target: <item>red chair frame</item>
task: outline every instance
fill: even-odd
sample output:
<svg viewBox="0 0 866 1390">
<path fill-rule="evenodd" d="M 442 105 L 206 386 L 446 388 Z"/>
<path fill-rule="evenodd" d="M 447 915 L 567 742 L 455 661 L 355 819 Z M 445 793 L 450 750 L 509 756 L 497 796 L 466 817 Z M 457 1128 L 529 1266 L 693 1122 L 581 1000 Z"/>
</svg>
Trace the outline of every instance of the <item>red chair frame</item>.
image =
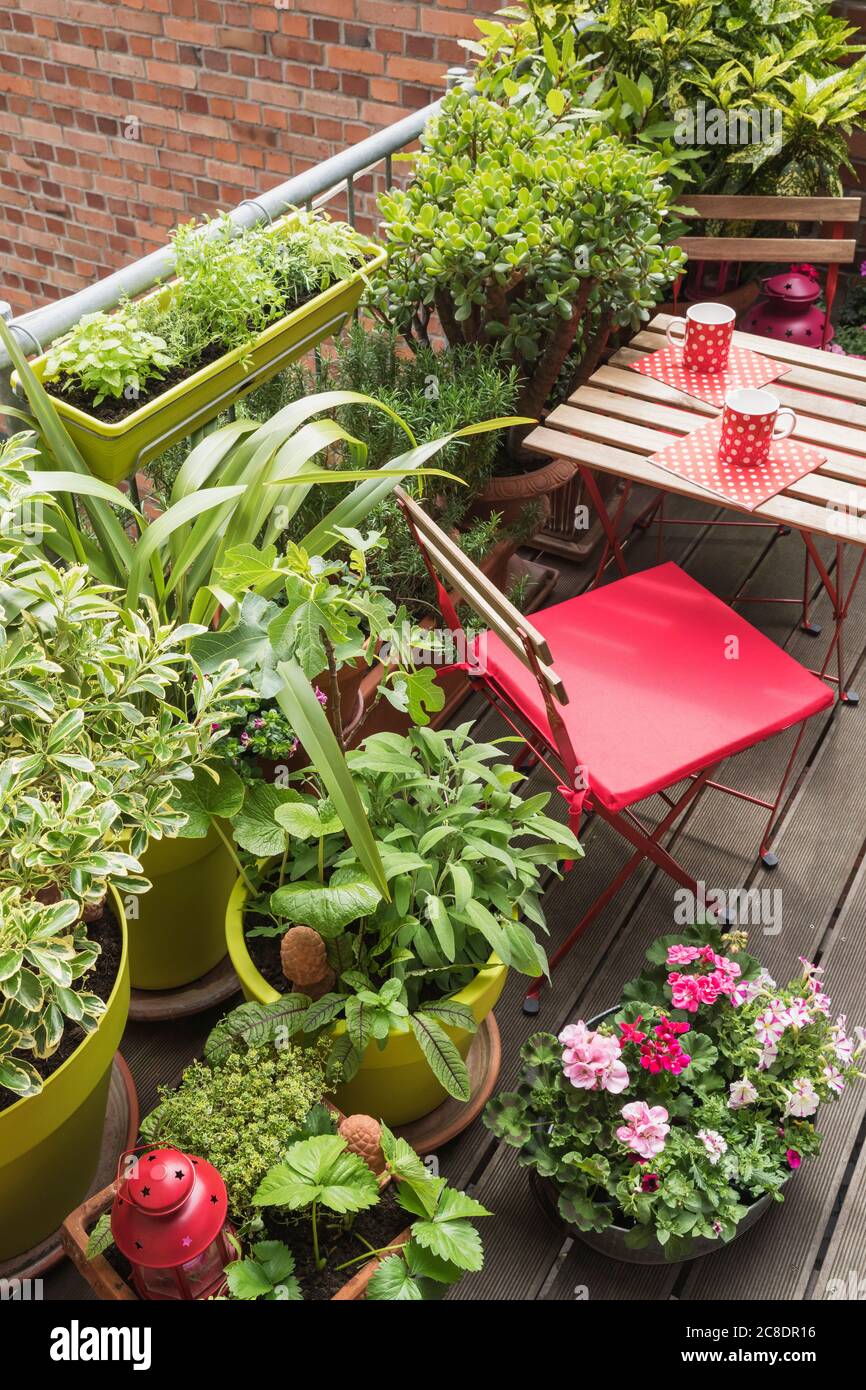
<svg viewBox="0 0 866 1390">
<path fill-rule="evenodd" d="M 664 848 L 660 839 L 673 829 L 686 809 L 705 788 L 712 788 L 769 811 L 759 851 L 767 868 L 778 862 L 769 849 L 782 800 L 808 721 L 802 720 L 778 792 L 772 803 L 713 779 L 720 761 L 714 761 L 656 793 L 666 803 L 668 810 L 654 828 L 647 828 L 628 804 L 616 811 L 587 788 L 585 771 L 574 749 L 559 707 L 568 703 L 567 693 L 552 666 L 552 659 L 545 638 L 508 602 L 413 500 L 398 487 L 397 499 L 435 587 L 442 614 L 452 631 L 463 633 L 453 594 L 469 604 L 531 672 L 541 692 L 552 740 L 545 737 L 487 671 L 472 664 L 471 658 L 462 664 L 475 688 L 481 691 L 524 745 L 513 762 L 519 769 L 529 760 L 543 764 L 557 780 L 557 789 L 567 802 L 570 829 L 578 836 L 584 819 L 595 812 L 633 847 L 634 853 L 549 959 L 551 974 L 584 932 L 647 858 L 694 895 L 697 910 L 712 913 L 718 922 L 726 920 L 720 906 L 707 900 L 703 885 Z M 538 1013 L 543 976 L 528 989 L 523 1004 L 525 1013 Z M 443 584 L 440 569 L 452 586 L 452 592 Z M 517 718 L 529 724 L 529 733 L 518 725 Z M 684 789 L 673 795 L 673 788 L 686 781 Z"/>
</svg>

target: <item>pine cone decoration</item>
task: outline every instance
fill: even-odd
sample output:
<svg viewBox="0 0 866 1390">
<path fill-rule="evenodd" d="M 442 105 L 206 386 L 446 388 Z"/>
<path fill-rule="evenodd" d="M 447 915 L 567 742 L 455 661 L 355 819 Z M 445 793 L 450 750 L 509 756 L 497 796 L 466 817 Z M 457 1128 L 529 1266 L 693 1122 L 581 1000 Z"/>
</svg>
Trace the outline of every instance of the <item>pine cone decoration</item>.
<svg viewBox="0 0 866 1390">
<path fill-rule="evenodd" d="M 329 973 L 324 939 L 313 929 L 306 926 L 296 926 L 289 929 L 283 937 L 280 951 L 283 974 L 304 992 L 309 992 L 308 986 L 318 985 Z"/>
<path fill-rule="evenodd" d="M 379 1123 L 369 1116 L 360 1114 L 346 1117 L 341 1122 L 338 1128 L 339 1134 L 345 1139 L 348 1150 L 361 1156 L 375 1175 L 379 1175 L 385 1170 L 385 1159 L 381 1146 L 381 1129 Z"/>
</svg>

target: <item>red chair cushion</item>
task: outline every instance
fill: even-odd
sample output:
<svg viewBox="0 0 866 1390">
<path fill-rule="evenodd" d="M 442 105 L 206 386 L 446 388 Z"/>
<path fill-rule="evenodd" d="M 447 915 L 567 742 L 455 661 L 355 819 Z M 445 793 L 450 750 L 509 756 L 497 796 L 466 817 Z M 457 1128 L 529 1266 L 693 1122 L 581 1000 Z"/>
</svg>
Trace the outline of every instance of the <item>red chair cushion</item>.
<svg viewBox="0 0 866 1390">
<path fill-rule="evenodd" d="M 570 702 L 559 708 L 579 763 L 585 767 L 589 790 L 613 811 L 632 804 L 833 704 L 832 690 L 674 564 L 667 563 L 533 614 L 532 622 L 546 638 Z M 508 699 L 543 736 L 553 741 L 542 696 L 532 674 L 491 631 L 479 639 L 478 653 L 490 677 Z"/>
</svg>

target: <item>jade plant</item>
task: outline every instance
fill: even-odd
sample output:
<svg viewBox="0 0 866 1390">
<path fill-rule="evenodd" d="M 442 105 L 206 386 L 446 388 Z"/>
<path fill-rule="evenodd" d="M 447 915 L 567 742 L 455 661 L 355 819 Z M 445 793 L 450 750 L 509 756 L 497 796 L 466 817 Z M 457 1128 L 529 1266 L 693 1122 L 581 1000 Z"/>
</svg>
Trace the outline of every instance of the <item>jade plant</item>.
<svg viewBox="0 0 866 1390">
<path fill-rule="evenodd" d="M 536 933 L 545 930 L 540 900 L 542 871 L 582 853 L 571 832 L 544 814 L 547 794 L 521 799 L 513 789 L 523 776 L 501 761 L 499 747 L 472 740 L 468 723 L 453 731 L 412 730 L 407 736 L 376 734 L 345 756 L 344 769 L 351 777 L 362 807 L 359 823 L 354 806 L 338 807 L 322 772 L 326 761 L 298 773 L 295 786 L 254 788 L 234 823 L 235 841 L 259 861 L 275 856 L 273 864 L 246 866 L 248 941 L 269 937 L 278 948 L 287 994 L 279 1016 L 293 1034 L 330 1033 L 335 1020 L 345 1018 L 346 1031 L 332 1042 L 330 1066 L 346 1081 L 358 1069 L 368 1044 L 385 1048 L 391 1031 L 412 1032 L 436 1077 L 449 1093 L 465 1100 L 470 1092 L 466 1066 L 445 1027 L 475 1031 L 473 1011 L 454 996 L 496 955 L 501 962 L 533 977 L 547 971 L 546 956 Z"/>
<path fill-rule="evenodd" d="M 659 155 L 630 147 L 595 124 L 585 130 L 559 126 L 548 110 L 531 99 L 519 106 L 502 106 L 464 90 L 448 93 L 439 112 L 426 129 L 408 188 L 389 191 L 381 200 L 390 254 L 389 275 L 381 290 L 382 310 L 406 336 L 417 336 L 417 323 L 434 307 L 449 344 L 496 344 L 523 378 L 516 410 L 537 418 L 555 386 L 592 301 L 602 307 L 601 321 L 591 341 L 585 341 L 580 371 L 591 371 L 614 322 L 637 327 L 685 263 L 682 251 L 668 243 L 675 237 L 671 190 L 665 185 Z"/>
<path fill-rule="evenodd" d="M 621 1006 L 598 1019 L 569 1024 L 557 1037 L 542 1033 L 531 1037 L 522 1049 L 523 1067 L 517 1091 L 499 1095 L 486 1107 L 485 1122 L 498 1138 L 518 1150 L 518 1162 L 552 1183 L 562 1218 L 580 1230 L 601 1232 L 613 1225 L 623 1229 L 626 1246 L 637 1249 L 657 1244 L 671 1261 L 689 1256 L 695 1239 L 730 1241 L 752 1205 L 760 1199 L 784 1200 L 784 1185 L 805 1157 L 819 1153 L 822 1139 L 815 1127 L 815 1114 L 863 1075 L 854 1058 L 864 1047 L 863 1029 L 850 1036 L 844 1015 L 833 1019 L 820 968 L 803 960 L 801 973 L 786 985 L 778 985 L 745 949 L 745 935 L 702 925 L 660 938 L 647 953 L 648 969 L 624 988 Z"/>
</svg>

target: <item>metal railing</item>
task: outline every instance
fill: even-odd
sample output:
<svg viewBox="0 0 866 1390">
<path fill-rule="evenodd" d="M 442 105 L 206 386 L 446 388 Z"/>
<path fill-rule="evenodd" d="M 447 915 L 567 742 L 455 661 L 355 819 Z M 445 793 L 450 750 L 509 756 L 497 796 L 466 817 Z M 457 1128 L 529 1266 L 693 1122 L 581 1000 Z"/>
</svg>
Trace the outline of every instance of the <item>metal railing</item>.
<svg viewBox="0 0 866 1390">
<path fill-rule="evenodd" d="M 254 198 L 243 199 L 228 215 L 239 229 L 274 220 L 294 207 L 314 208 L 326 204 L 345 191 L 348 221 L 355 225 L 355 189 L 357 181 L 383 164 L 386 187 L 393 183 L 392 156 L 417 140 L 442 103 L 440 99 Z M 23 349 L 29 354 L 46 350 L 50 343 L 71 329 L 84 314 L 112 308 L 125 296 L 134 298 L 170 276 L 175 266 L 172 248 L 168 244 L 75 293 L 14 318 L 9 305 L 0 300 L 0 314 L 17 335 Z M 9 382 L 11 363 L 5 350 L 0 345 L 0 415 L 4 402 L 12 405 L 14 398 Z M 467 69 L 455 66 L 446 73 L 447 88 L 469 82 Z M 215 234 L 214 223 L 203 225 L 200 234 L 206 238 Z"/>
</svg>

